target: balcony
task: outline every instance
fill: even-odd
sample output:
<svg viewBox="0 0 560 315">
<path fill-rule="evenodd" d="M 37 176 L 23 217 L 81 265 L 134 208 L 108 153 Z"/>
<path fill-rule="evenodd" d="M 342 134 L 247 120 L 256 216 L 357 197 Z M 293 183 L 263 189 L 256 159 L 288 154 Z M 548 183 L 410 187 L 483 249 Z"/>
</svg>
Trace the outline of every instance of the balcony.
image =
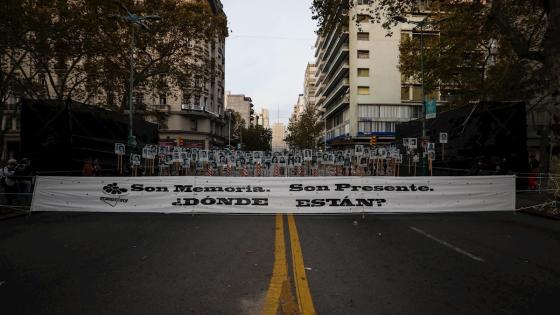
<svg viewBox="0 0 560 315">
<path fill-rule="evenodd" d="M 345 137 L 349 135 L 349 126 L 348 122 L 343 124 L 339 125 L 334 128 L 327 130 L 327 141 L 328 141 L 341 137 Z"/>
<path fill-rule="evenodd" d="M 347 95 L 342 95 L 339 99 L 335 101 L 333 105 L 331 106 L 329 110 L 325 112 L 324 117 L 327 117 L 331 115 L 335 112 L 349 104 L 349 96 Z"/>
<path fill-rule="evenodd" d="M 339 55 L 341 49 L 345 49 L 348 51 L 349 46 L 348 39 L 349 36 L 347 32 L 342 34 L 341 34 L 337 41 L 336 41 L 334 46 L 327 52 L 328 54 L 322 59 L 320 59 L 326 61 L 322 63 L 318 66 L 317 72 L 321 72 L 325 70 L 324 68 L 330 65 L 333 61 L 333 57 Z"/>
<path fill-rule="evenodd" d="M 148 105 L 147 108 L 154 111 L 163 112 L 170 112 L 170 105 L 156 104 L 151 104 L 153 105 Z"/>
<path fill-rule="evenodd" d="M 333 92 L 329 95 L 324 95 L 326 96 L 325 100 L 322 104 L 323 108 L 327 109 L 337 102 L 339 100 L 340 96 L 345 94 L 347 91 L 349 87 L 349 78 L 345 78 L 339 82 L 333 90 Z"/>
<path fill-rule="evenodd" d="M 328 96 L 332 91 L 334 87 L 341 79 L 346 78 L 348 77 L 349 67 L 350 66 L 346 63 L 342 63 L 338 68 L 326 77 L 331 79 L 320 87 L 324 92 L 320 94 L 323 96 Z"/>
<path fill-rule="evenodd" d="M 326 74 L 321 76 L 322 80 L 318 81 L 316 85 L 320 88 L 317 89 L 320 91 L 325 89 L 325 80 L 329 79 L 338 71 L 345 65 L 348 67 L 348 58 L 349 50 L 348 45 L 344 45 L 340 51 L 334 57 L 331 61 L 332 61 L 329 65 L 322 73 Z"/>
</svg>

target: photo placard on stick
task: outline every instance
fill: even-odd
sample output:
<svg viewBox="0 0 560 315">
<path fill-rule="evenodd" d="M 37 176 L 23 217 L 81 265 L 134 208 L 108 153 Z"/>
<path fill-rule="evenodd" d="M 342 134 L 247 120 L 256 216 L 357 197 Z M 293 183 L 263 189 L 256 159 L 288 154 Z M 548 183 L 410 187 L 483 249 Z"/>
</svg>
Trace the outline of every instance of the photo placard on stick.
<svg viewBox="0 0 560 315">
<path fill-rule="evenodd" d="M 418 146 L 418 143 L 417 138 L 409 138 L 408 142 L 409 144 L 409 148 L 416 150 Z"/>
<path fill-rule="evenodd" d="M 131 154 L 131 156 L 130 160 L 132 165 L 135 166 L 140 166 L 141 162 L 141 156 L 137 154 Z"/>
<path fill-rule="evenodd" d="M 126 154 L 126 148 L 125 144 L 119 143 L 115 143 L 115 154 L 117 155 L 121 155 L 121 156 Z"/>
<path fill-rule="evenodd" d="M 444 132 L 441 132 L 439 135 L 439 143 L 442 144 L 447 144 L 448 142 L 448 133 Z"/>
<path fill-rule="evenodd" d="M 355 145 L 355 150 L 354 154 L 359 157 L 363 155 L 364 153 L 364 149 L 363 145 Z"/>
</svg>

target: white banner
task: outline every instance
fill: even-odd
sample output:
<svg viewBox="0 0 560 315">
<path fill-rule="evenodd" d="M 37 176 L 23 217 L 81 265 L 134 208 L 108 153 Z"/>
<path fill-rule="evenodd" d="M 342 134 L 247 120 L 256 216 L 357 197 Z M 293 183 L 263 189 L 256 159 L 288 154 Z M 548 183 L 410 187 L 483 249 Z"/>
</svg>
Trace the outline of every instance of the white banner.
<svg viewBox="0 0 560 315">
<path fill-rule="evenodd" d="M 515 176 L 479 176 L 474 177 L 262 177 L 258 178 L 244 177 L 225 178 L 221 177 L 38 177 L 31 207 L 31 211 L 139 212 L 172 213 L 232 213 L 255 214 L 280 213 L 387 213 L 414 212 L 418 213 L 515 210 Z"/>
</svg>

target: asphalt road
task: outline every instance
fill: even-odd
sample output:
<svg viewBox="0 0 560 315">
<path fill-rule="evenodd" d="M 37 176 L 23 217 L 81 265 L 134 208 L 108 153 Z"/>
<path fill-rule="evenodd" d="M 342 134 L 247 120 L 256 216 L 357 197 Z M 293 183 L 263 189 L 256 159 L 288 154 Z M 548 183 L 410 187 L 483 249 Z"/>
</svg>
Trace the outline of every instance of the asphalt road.
<svg viewBox="0 0 560 315">
<path fill-rule="evenodd" d="M 0 221 L 0 314 L 252 314 L 312 312 L 319 314 L 557 314 L 560 288 L 560 222 L 522 214 L 494 213 L 411 215 L 331 216 L 296 216 L 291 225 L 288 216 L 251 216 L 55 213 L 39 213 L 32 216 Z"/>
</svg>

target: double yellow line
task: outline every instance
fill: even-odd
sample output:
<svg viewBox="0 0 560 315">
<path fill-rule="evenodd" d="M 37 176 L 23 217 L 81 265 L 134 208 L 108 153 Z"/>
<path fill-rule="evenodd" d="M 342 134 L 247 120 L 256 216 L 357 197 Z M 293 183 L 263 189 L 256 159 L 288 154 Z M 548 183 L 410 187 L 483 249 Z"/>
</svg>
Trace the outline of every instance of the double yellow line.
<svg viewBox="0 0 560 315">
<path fill-rule="evenodd" d="M 288 272 L 288 268 L 286 256 L 286 248 L 284 232 L 284 220 L 281 214 L 276 214 L 275 239 L 275 247 L 273 272 L 268 291 L 265 299 L 263 315 L 277 315 L 279 310 L 284 314 L 293 314 L 310 315 L 315 314 L 315 311 L 306 275 L 301 247 L 295 221 L 293 215 L 288 215 L 288 225 L 290 240 L 292 259 L 292 265 L 294 282 L 297 300 L 293 301 L 292 286 Z"/>
</svg>

